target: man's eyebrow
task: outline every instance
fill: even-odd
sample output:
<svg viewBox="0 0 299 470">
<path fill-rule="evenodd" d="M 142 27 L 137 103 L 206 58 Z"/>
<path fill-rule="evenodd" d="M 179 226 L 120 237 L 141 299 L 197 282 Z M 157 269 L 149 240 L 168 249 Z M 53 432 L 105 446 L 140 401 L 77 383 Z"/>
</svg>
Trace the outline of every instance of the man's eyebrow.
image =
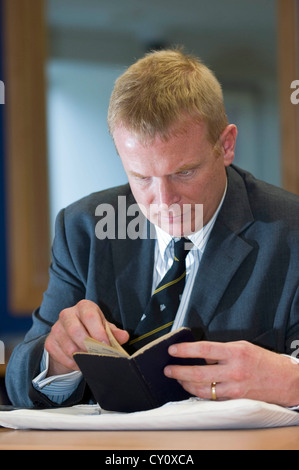
<svg viewBox="0 0 299 470">
<path fill-rule="evenodd" d="M 197 163 L 185 164 L 176 170 L 174 174 L 179 173 L 186 171 L 195 169 L 199 167 L 200 165 L 200 163 L 199 162 L 195 162 Z"/>
<path fill-rule="evenodd" d="M 129 171 L 130 175 L 136 177 L 140 178 L 144 178 L 145 176 L 137 172 L 133 171 Z"/>
<path fill-rule="evenodd" d="M 200 165 L 200 163 L 196 162 L 197 163 L 185 164 L 177 169 L 173 174 L 177 174 L 182 172 L 185 171 L 192 170 L 198 168 Z M 145 178 L 146 176 L 132 170 L 133 171 L 129 171 L 130 175 L 139 178 Z"/>
</svg>

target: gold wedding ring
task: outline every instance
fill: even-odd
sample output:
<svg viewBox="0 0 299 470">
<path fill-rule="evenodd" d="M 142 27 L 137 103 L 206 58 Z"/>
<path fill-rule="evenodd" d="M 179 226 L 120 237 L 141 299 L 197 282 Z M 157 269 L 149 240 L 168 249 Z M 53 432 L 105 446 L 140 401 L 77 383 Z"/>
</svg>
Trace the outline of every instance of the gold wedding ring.
<svg viewBox="0 0 299 470">
<path fill-rule="evenodd" d="M 212 400 L 215 401 L 217 400 L 216 391 L 216 382 L 212 382 L 211 385 L 211 390 Z"/>
</svg>

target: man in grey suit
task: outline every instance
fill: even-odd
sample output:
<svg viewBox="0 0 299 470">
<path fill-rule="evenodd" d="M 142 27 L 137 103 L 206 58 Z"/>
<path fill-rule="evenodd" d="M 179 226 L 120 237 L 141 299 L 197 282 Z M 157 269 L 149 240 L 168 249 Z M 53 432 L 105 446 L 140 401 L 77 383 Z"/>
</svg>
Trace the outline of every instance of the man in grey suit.
<svg viewBox="0 0 299 470">
<path fill-rule="evenodd" d="M 109 128 L 129 180 L 129 185 L 91 195 L 61 211 L 57 219 L 49 284 L 41 306 L 33 313 L 33 325 L 22 344 L 16 348 L 8 366 L 6 382 L 9 395 L 14 404 L 22 406 L 46 406 L 69 405 L 89 401 L 89 391 L 72 356 L 75 351 L 85 351 L 84 340 L 88 335 L 100 341 L 108 342 L 104 324 L 108 321 L 117 341 L 125 345 L 134 334 L 153 290 L 168 268 L 174 238 L 188 237 L 194 245 L 186 257 L 186 284 L 172 328 L 184 325 L 191 327 L 197 342 L 174 345 L 168 352 L 175 357 L 197 357 L 206 359 L 206 366 L 168 366 L 164 373 L 180 383 L 190 394 L 207 399 L 251 398 L 287 406 L 299 406 L 299 368 L 295 359 L 299 341 L 299 217 L 299 197 L 262 182 L 233 165 L 237 128 L 227 122 L 220 85 L 210 70 L 197 60 L 178 51 L 160 51 L 148 55 L 130 67 L 116 82 L 111 99 L 108 116 Z M 131 237 L 127 230 L 133 214 L 129 209 L 137 203 L 143 215 L 138 219 L 147 221 L 143 226 L 156 234 L 156 239 L 150 236 Z M 99 231 L 99 214 L 104 215 L 104 209 L 116 215 L 112 229 L 105 238 Z M 196 210 L 199 205 L 203 207 L 203 222 L 199 225 Z"/>
</svg>

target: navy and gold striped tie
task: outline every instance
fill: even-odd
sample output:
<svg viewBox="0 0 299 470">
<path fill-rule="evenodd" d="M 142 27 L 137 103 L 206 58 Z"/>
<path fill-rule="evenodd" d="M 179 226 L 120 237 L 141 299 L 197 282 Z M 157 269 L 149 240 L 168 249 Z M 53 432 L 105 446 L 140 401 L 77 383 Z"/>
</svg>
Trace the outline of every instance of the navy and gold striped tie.
<svg viewBox="0 0 299 470">
<path fill-rule="evenodd" d="M 132 352 L 139 349 L 148 343 L 170 331 L 176 315 L 184 288 L 186 275 L 185 259 L 190 249 L 190 241 L 184 238 L 182 238 L 174 243 L 174 260 L 172 265 L 155 290 L 145 311 L 139 323 L 129 344 L 129 350 Z"/>
</svg>

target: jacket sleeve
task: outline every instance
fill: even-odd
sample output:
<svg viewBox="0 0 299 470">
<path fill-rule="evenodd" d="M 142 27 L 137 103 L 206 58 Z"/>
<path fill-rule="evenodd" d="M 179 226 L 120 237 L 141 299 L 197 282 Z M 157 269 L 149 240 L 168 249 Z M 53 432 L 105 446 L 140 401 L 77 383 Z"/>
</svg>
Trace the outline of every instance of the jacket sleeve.
<svg viewBox="0 0 299 470">
<path fill-rule="evenodd" d="M 32 315 L 33 324 L 22 343 L 16 347 L 9 361 L 6 374 L 6 386 L 8 395 L 13 405 L 23 407 L 43 407 L 56 406 L 47 397 L 33 388 L 31 380 L 39 374 L 40 363 L 44 348 L 45 341 L 54 323 L 58 320 L 59 314 L 63 309 L 74 305 L 85 297 L 85 285 L 84 281 L 77 271 L 70 252 L 65 227 L 65 211 L 61 211 L 57 218 L 55 232 L 55 236 L 52 251 L 52 261 L 49 272 L 49 283 L 48 288 L 44 295 L 42 304 Z M 63 405 L 71 405 L 81 401 L 85 390 L 85 383 L 83 380 L 79 387 Z"/>
</svg>

